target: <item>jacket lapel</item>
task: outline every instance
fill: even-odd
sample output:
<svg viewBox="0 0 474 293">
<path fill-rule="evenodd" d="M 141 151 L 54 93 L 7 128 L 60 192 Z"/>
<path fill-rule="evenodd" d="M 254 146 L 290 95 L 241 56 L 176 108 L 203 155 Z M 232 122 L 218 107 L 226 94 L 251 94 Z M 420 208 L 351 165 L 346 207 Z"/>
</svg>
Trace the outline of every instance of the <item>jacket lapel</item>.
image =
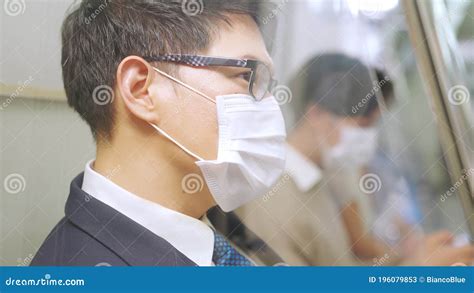
<svg viewBox="0 0 474 293">
<path fill-rule="evenodd" d="M 132 266 L 195 266 L 197 265 L 179 251 L 168 242 L 114 209 L 91 196 L 82 190 L 83 173 L 80 173 L 71 183 L 70 190 L 70 194 L 66 204 L 65 213 L 67 218 L 77 226 L 89 234 L 111 250 L 127 263 Z"/>
</svg>

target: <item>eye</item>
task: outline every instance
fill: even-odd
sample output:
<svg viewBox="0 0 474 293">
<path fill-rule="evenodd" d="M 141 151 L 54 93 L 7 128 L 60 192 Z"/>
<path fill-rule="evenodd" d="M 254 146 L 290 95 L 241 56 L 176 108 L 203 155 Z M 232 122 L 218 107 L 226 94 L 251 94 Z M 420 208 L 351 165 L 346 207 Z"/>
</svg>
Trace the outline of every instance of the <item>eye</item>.
<svg viewBox="0 0 474 293">
<path fill-rule="evenodd" d="M 251 72 L 252 71 L 245 71 L 247 72 L 242 72 L 237 75 L 237 78 L 239 78 L 243 79 L 248 82 L 249 80 L 250 82 Z"/>
</svg>

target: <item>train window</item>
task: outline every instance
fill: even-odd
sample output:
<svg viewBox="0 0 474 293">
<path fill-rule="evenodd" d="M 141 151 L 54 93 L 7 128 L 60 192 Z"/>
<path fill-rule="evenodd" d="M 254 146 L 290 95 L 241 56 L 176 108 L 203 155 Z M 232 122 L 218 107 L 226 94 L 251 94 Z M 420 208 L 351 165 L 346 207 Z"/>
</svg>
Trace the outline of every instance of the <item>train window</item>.
<svg viewBox="0 0 474 293">
<path fill-rule="evenodd" d="M 474 168 L 474 134 L 473 130 L 474 124 L 474 105 L 471 100 L 474 89 L 474 43 L 474 20 L 472 16 L 474 9 L 474 1 L 451 0 L 449 1 L 434 1 L 422 4 L 426 11 L 426 24 L 431 30 L 432 36 L 430 40 L 433 48 L 433 57 L 436 64 L 442 88 L 445 92 L 447 99 L 448 110 L 453 123 L 455 134 L 464 162 L 465 169 Z M 473 178 L 470 175 L 471 184 Z"/>
</svg>

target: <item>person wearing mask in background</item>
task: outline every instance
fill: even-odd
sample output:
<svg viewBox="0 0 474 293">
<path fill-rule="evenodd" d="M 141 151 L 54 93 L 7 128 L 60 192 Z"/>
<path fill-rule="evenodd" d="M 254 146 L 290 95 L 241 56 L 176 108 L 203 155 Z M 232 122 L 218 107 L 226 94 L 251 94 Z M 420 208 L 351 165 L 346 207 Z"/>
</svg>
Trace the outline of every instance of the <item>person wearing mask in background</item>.
<svg viewBox="0 0 474 293">
<path fill-rule="evenodd" d="M 409 259 L 403 259 L 399 249 L 390 247 L 367 231 L 364 227 L 358 202 L 360 193 L 359 182 L 363 168 L 372 158 L 376 149 L 377 135 L 376 125 L 380 115 L 380 108 L 368 68 L 360 61 L 342 54 L 322 54 L 310 60 L 296 76 L 292 93 L 296 97 L 303 97 L 302 116 L 288 137 L 288 154 L 285 174 L 263 198 L 252 202 L 236 211 L 241 221 L 290 265 L 377 265 L 372 260 L 382 258 L 381 265 L 400 264 L 423 265 L 450 265 L 456 262 L 470 263 L 474 257 L 474 246 L 455 248 L 449 245 L 450 233 L 442 232 L 427 236 Z M 388 79 L 379 71 L 377 84 L 381 85 L 383 98 L 387 104 L 392 98 L 391 85 Z M 249 252 L 260 250 L 257 244 Z M 255 243 L 252 238 L 246 242 Z"/>
<path fill-rule="evenodd" d="M 69 103 L 90 126 L 97 145 L 96 158 L 85 165 L 85 170 L 72 181 L 63 219 L 55 226 L 34 257 L 31 265 L 93 266 L 103 264 L 114 266 L 132 265 L 137 266 L 251 266 L 254 262 L 241 254 L 207 223 L 203 217 L 208 210 L 217 204 L 225 211 L 230 211 L 267 191 L 281 176 L 285 162 L 285 125 L 278 103 L 269 93 L 272 85 L 272 63 L 259 30 L 256 1 L 202 1 L 202 13 L 190 15 L 179 1 L 101 1 L 85 0 L 65 18 L 62 29 L 62 64 L 64 85 Z M 101 12 L 91 20 L 90 16 L 100 8 Z"/>
</svg>

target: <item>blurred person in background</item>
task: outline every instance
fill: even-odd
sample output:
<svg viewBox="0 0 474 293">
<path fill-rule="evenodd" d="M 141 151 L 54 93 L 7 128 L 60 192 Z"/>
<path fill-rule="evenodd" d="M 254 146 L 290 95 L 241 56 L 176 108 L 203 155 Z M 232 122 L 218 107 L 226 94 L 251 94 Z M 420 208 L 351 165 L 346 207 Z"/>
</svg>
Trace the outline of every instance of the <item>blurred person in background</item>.
<svg viewBox="0 0 474 293">
<path fill-rule="evenodd" d="M 452 235 L 445 231 L 426 236 L 407 252 L 401 249 L 402 245 L 390 246 L 372 234 L 365 226 L 359 200 L 364 195 L 359 186 L 360 179 L 367 165 L 374 156 L 377 146 L 377 123 L 380 118 L 380 105 L 376 97 L 381 96 L 384 104 L 389 104 L 393 97 L 393 86 L 388 77 L 380 70 L 375 70 L 376 82 L 372 82 L 371 73 L 365 65 L 356 59 L 337 53 L 318 56 L 310 60 L 296 76 L 293 82 L 293 96 L 304 98 L 301 110 L 302 117 L 288 137 L 288 149 L 286 172 L 279 181 L 263 198 L 250 203 L 236 211 L 242 222 L 260 237 L 290 265 L 392 265 L 396 264 L 417 265 L 450 265 L 456 262 L 469 263 L 474 259 L 474 248 L 468 245 L 460 248 L 451 247 Z M 248 231 L 247 242 L 243 241 L 246 232 L 233 219 L 234 225 L 226 232 L 248 246 L 246 248 L 260 253 L 259 241 L 252 241 L 252 232 Z M 219 216 L 219 212 L 214 210 L 211 218 Z"/>
</svg>

